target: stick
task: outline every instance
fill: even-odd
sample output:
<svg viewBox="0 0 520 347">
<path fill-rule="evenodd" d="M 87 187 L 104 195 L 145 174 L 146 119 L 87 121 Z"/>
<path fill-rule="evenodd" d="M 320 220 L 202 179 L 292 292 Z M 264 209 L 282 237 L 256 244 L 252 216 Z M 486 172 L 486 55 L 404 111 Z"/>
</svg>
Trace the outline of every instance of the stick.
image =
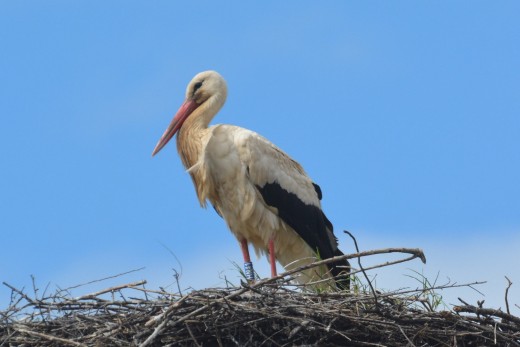
<svg viewBox="0 0 520 347">
<path fill-rule="evenodd" d="M 12 291 L 17 293 L 31 304 L 35 306 L 38 306 L 39 303 L 38 302 L 33 300 L 28 296 L 20 290 L 17 289 L 5 282 L 2 282 L 3 284 L 12 290 Z"/>
<path fill-rule="evenodd" d="M 461 306 L 454 306 L 453 310 L 456 312 L 464 312 L 473 313 L 478 315 L 480 314 L 490 316 L 495 316 L 515 323 L 520 325 L 520 318 L 514 316 L 503 312 L 499 310 L 494 309 L 478 308 L 474 306 L 465 304 L 467 305 Z"/>
<path fill-rule="evenodd" d="M 76 342 L 71 340 L 53 336 L 33 331 L 23 328 L 19 327 L 15 327 L 16 330 L 20 332 L 28 334 L 34 336 L 63 344 L 82 347 L 87 347 L 87 345 Z"/>
<path fill-rule="evenodd" d="M 145 267 L 141 267 L 141 268 L 136 269 L 125 272 L 111 276 L 95 280 L 69 287 L 62 290 L 63 291 L 67 291 L 71 289 L 75 289 L 76 288 L 94 283 L 103 281 L 109 279 L 115 278 L 131 273 L 140 271 L 145 269 Z"/>
<path fill-rule="evenodd" d="M 94 299 L 98 296 L 109 292 L 112 292 L 127 288 L 129 288 L 139 286 L 147 283 L 146 279 L 140 281 L 131 283 L 112 287 L 93 293 L 85 295 L 75 298 L 69 301 L 77 301 L 90 299 Z"/>
<path fill-rule="evenodd" d="M 369 285 L 374 298 L 376 309 L 379 309 L 379 304 L 377 300 L 377 296 L 372 284 L 367 275 L 361 264 L 361 257 L 358 257 L 358 264 L 363 274 Z M 355 246 L 357 252 L 359 253 L 359 249 L 358 247 L 356 238 L 349 232 L 345 230 L 344 229 L 344 233 L 346 233 L 353 239 Z"/>
<path fill-rule="evenodd" d="M 508 293 L 509 289 L 513 283 L 510 280 L 506 275 L 505 277 L 508 282 L 508 285 L 505 292 L 505 301 L 507 313 L 510 314 L 509 304 L 508 299 Z"/>
</svg>

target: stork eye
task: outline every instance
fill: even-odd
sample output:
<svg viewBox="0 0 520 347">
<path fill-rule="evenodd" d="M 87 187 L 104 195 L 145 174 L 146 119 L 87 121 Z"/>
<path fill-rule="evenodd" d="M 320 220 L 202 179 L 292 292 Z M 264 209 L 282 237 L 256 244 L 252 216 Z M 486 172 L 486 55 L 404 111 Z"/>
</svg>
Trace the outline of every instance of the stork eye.
<svg viewBox="0 0 520 347">
<path fill-rule="evenodd" d="M 194 93 L 202 86 L 203 82 L 204 81 L 199 81 L 201 82 L 197 82 L 194 86 L 194 88 L 193 93 Z"/>
</svg>

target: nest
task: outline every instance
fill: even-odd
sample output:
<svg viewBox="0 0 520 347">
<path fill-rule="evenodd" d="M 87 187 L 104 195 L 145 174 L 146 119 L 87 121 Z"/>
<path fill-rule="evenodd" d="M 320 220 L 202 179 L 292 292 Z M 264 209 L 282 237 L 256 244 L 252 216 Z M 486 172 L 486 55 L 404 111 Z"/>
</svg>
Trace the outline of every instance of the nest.
<svg viewBox="0 0 520 347">
<path fill-rule="evenodd" d="M 506 291 L 507 312 L 482 307 L 480 303 L 474 306 L 461 300 L 461 304 L 448 311 L 437 311 L 432 303 L 432 294 L 436 288 L 405 290 L 383 293 L 374 290 L 368 281 L 366 287 L 355 286 L 351 291 L 326 292 L 316 293 L 294 286 L 291 281 L 303 268 L 280 274 L 277 278 L 258 281 L 254 284 L 242 283 L 237 287 L 195 290 L 185 294 L 146 289 L 144 281 L 126 284 L 75 298 L 61 290 L 49 296 L 37 298 L 11 286 L 13 301 L 9 308 L 0 312 L 0 346 L 260 346 L 342 345 L 357 346 L 481 346 L 485 345 L 520 346 L 520 318 L 510 314 Z M 425 259 L 422 251 L 415 249 L 386 249 L 353 254 L 315 263 L 306 268 L 345 258 L 360 258 L 367 255 L 395 252 L 410 253 L 411 257 L 373 267 L 377 268 L 417 258 Z M 368 269 L 361 268 L 355 273 L 366 275 Z M 446 285 L 443 289 L 461 285 Z"/>
</svg>

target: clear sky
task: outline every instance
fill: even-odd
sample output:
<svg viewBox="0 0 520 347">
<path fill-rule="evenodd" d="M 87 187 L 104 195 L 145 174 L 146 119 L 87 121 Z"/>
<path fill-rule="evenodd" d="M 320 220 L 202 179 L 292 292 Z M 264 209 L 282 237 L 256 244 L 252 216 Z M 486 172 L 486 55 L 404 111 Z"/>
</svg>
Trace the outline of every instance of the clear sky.
<svg viewBox="0 0 520 347">
<path fill-rule="evenodd" d="M 190 179 L 180 163 L 173 141 L 153 159 L 150 153 L 183 99 L 186 85 L 198 71 L 217 69 L 228 81 L 228 101 L 214 122 L 234 124 L 259 132 L 299 161 L 324 192 L 323 208 L 335 226 L 343 252 L 354 252 L 352 242 L 340 231 L 347 229 L 355 234 L 362 249 L 415 246 L 424 249 L 429 263 L 414 262 L 377 272 L 377 287 L 391 289 L 418 285 L 407 276 L 417 271 L 441 282 L 489 281 L 478 289 L 486 296 L 468 289 L 443 292 L 447 304 L 456 304 L 458 295 L 473 303 L 481 299 L 496 307 L 504 307 L 505 274 L 514 282 L 509 299 L 520 304 L 520 1 L 375 2 L 262 1 L 255 4 L 229 1 L 4 1 L 0 2 L 0 155 L 2 159 L 0 182 L 0 280 L 15 286 L 31 288 L 31 274 L 40 288 L 63 288 L 142 267 L 142 271 L 96 285 L 103 287 L 146 278 L 154 288 L 173 284 L 173 268 L 181 270 L 171 251 L 182 263 L 182 288 L 224 285 L 223 275 L 236 282 L 232 262 L 243 263 L 239 247 L 223 222 L 212 209 L 200 209 Z M 269 275 L 266 259 L 254 261 L 262 276 Z M 0 286 L 0 306 L 6 306 L 10 291 Z M 77 295 L 93 290 L 93 286 L 76 290 Z M 367 265 L 389 258 L 365 259 Z"/>
</svg>

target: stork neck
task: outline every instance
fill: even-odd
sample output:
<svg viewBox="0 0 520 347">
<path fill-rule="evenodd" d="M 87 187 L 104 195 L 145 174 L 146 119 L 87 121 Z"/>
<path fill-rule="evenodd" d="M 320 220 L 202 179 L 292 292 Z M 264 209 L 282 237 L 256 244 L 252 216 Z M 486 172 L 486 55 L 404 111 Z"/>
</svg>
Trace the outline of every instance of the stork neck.
<svg viewBox="0 0 520 347">
<path fill-rule="evenodd" d="M 179 131 L 177 138 L 177 145 L 178 151 L 185 167 L 189 168 L 197 162 L 202 150 L 202 139 L 210 122 L 222 107 L 225 101 L 225 94 L 223 98 L 220 94 L 215 94 L 204 102 L 187 118 Z"/>
<path fill-rule="evenodd" d="M 192 114 L 187 118 L 180 130 L 182 131 L 185 130 L 189 132 L 194 131 L 200 131 L 204 129 L 208 128 L 209 124 L 222 107 L 225 101 L 225 95 L 215 94 L 202 103 L 198 108 L 194 110 Z"/>
</svg>

